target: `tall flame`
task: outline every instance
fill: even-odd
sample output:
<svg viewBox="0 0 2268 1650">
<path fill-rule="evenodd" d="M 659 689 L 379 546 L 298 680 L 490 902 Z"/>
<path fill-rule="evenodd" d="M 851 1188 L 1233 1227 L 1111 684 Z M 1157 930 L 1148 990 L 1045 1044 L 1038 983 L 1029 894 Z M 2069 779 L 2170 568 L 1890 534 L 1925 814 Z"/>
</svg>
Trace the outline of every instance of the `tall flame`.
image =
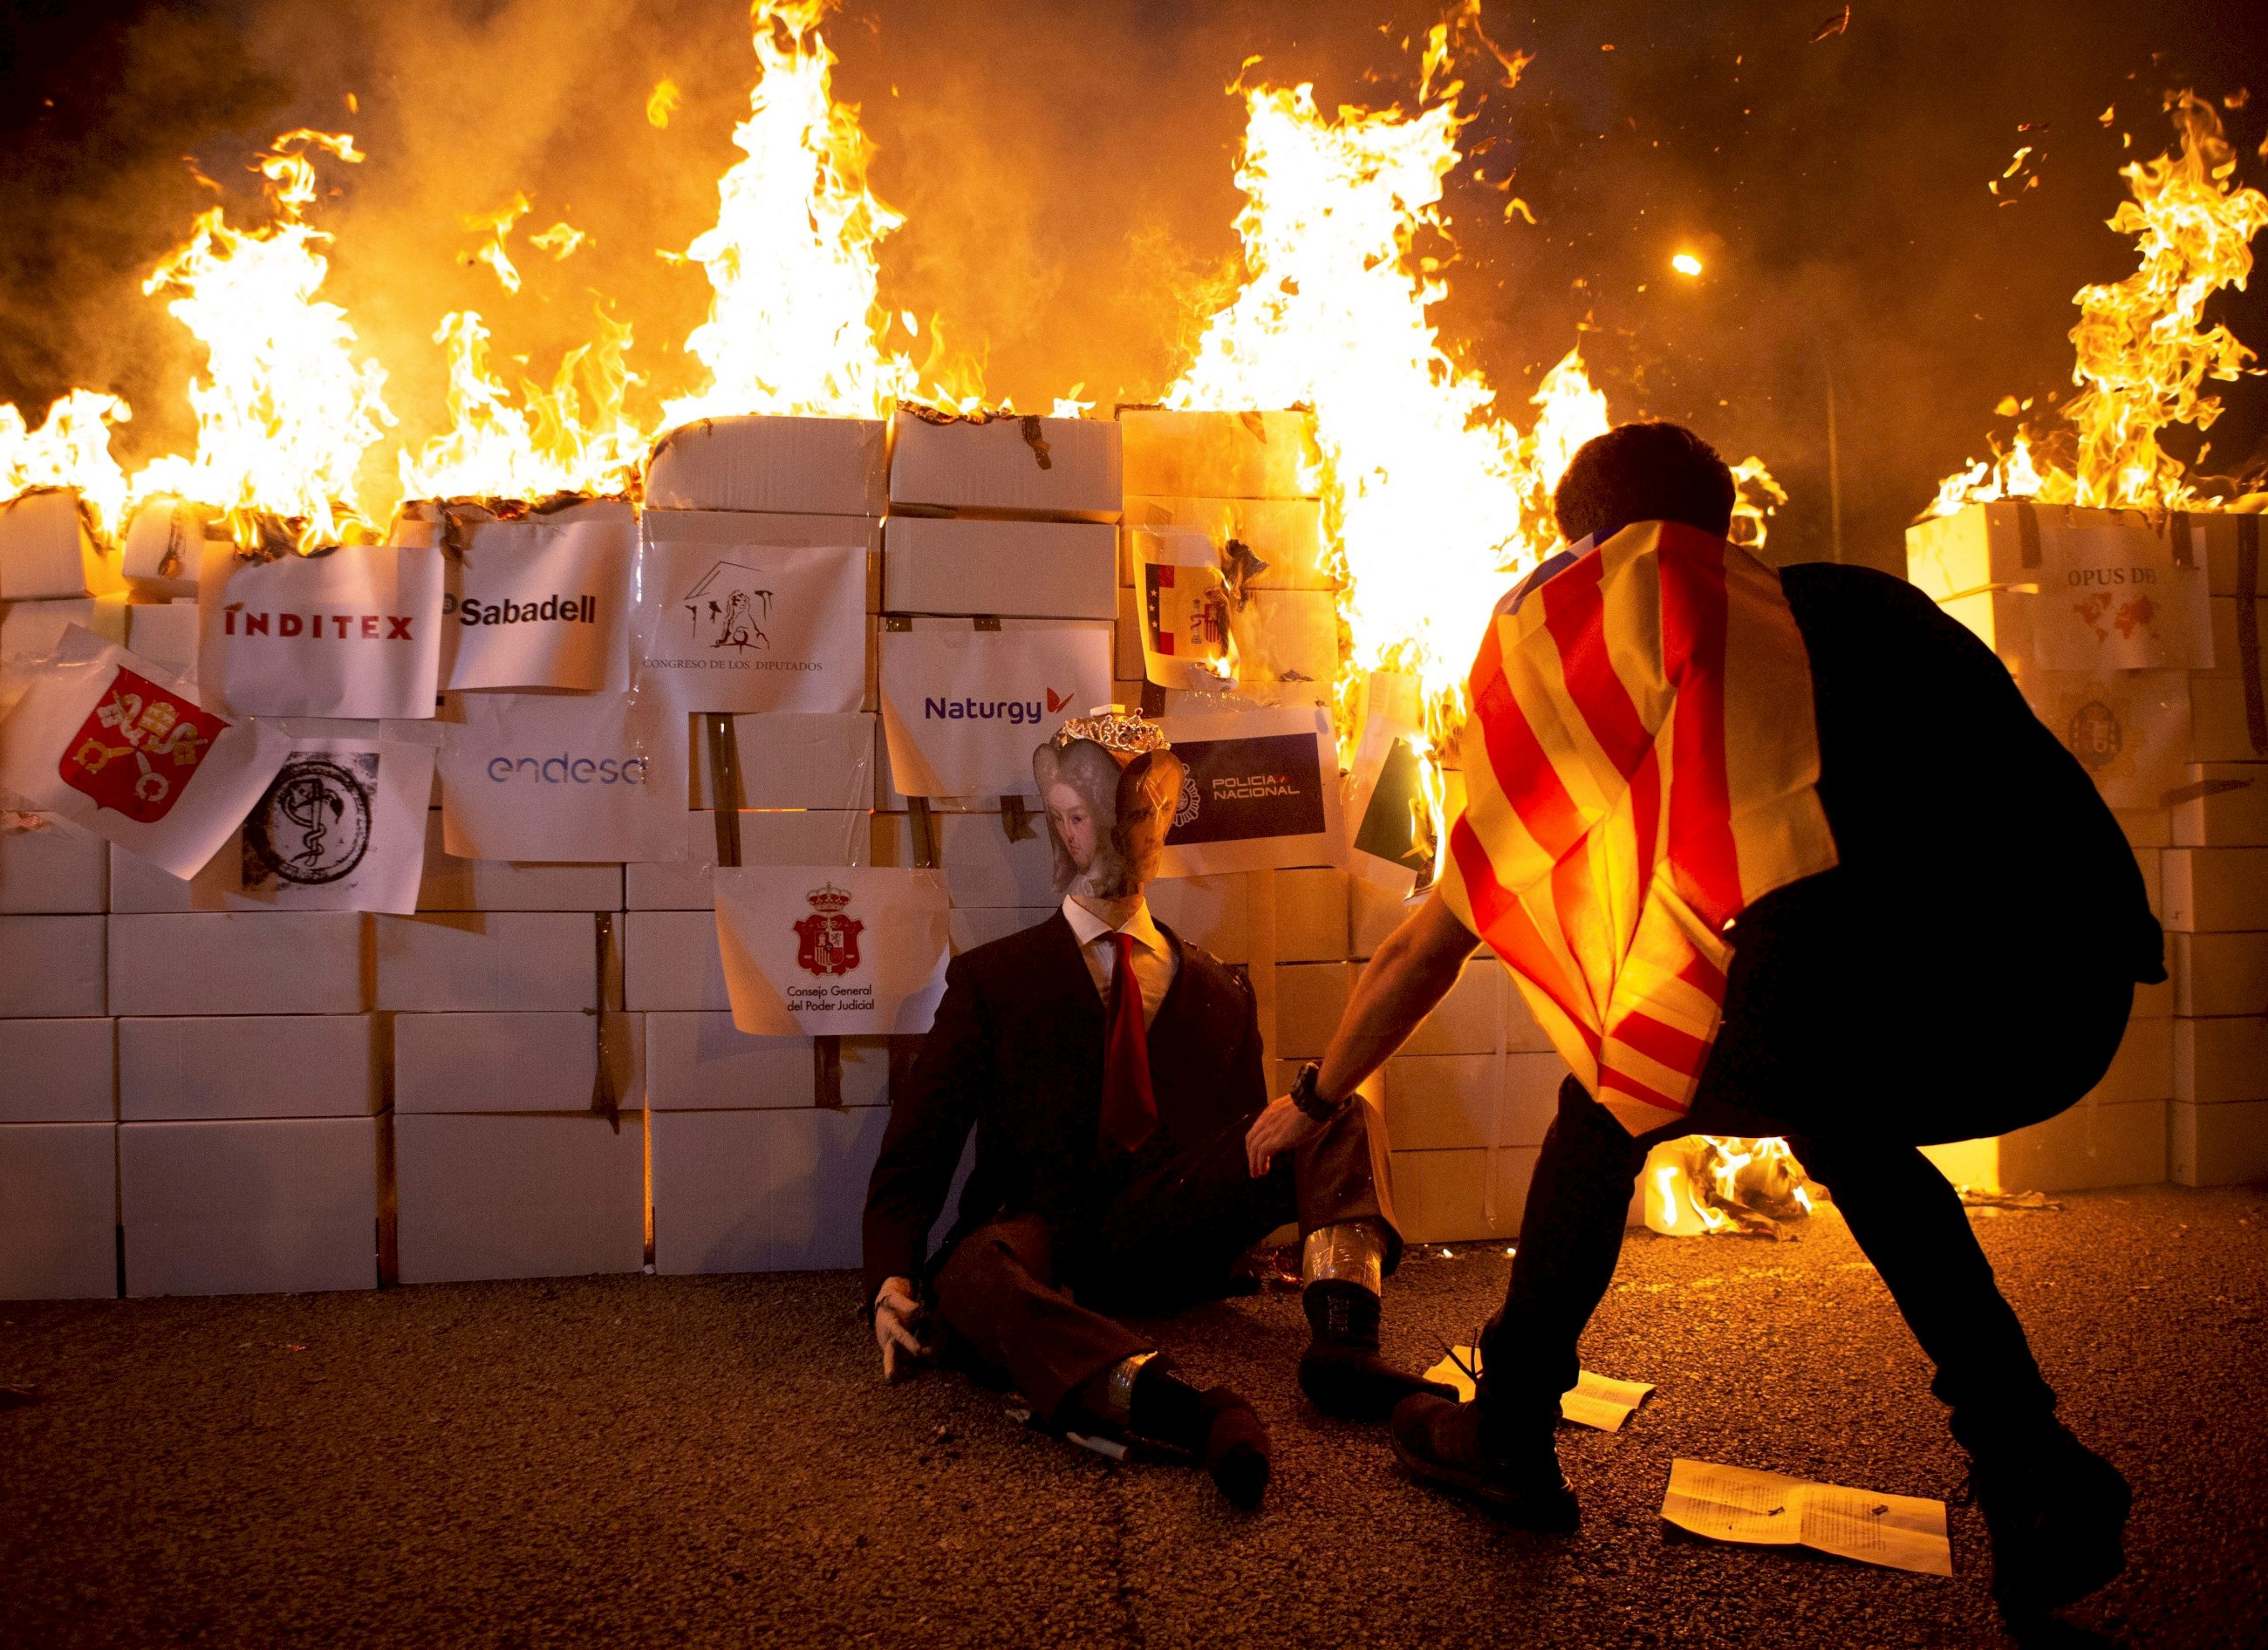
<svg viewBox="0 0 2268 1650">
<path fill-rule="evenodd" d="M 881 340 L 891 319 L 880 309 L 877 246 L 904 218 L 874 197 L 865 180 L 872 152 L 855 106 L 836 102 L 829 89 L 834 55 L 817 31 L 824 0 L 756 0 L 751 10 L 761 77 L 733 141 L 746 154 L 720 180 L 718 221 L 687 250 L 706 270 L 714 291 L 709 319 L 688 335 L 685 348 L 710 370 L 709 388 L 666 405 L 665 426 L 708 416 L 755 413 L 878 417 L 916 392 L 919 374 L 907 355 L 886 349 Z"/>
<path fill-rule="evenodd" d="M 386 373 L 374 361 L 355 359 L 356 336 L 339 305 L 315 298 L 328 271 L 328 235 L 305 221 L 304 211 L 318 194 L 312 149 L 351 164 L 362 158 L 350 136 L 301 130 L 284 135 L 259 163 L 274 220 L 261 231 L 231 228 L 218 206 L 199 216 L 189 241 L 159 265 L 144 284 L 145 294 L 176 293 L 166 307 L 206 347 L 207 375 L 192 380 L 188 395 L 199 423 L 195 457 L 162 458 L 135 477 L 135 493 L 171 492 L 229 510 L 239 542 L 253 540 L 259 512 L 298 522 L 302 546 L 334 542 L 358 512 L 355 477 L 364 455 L 394 420 L 381 397 Z"/>
<path fill-rule="evenodd" d="M 1926 515 L 1950 515 L 1970 503 L 2014 496 L 2095 508 L 2178 509 L 2212 506 L 2189 481 L 2183 464 L 2160 446 L 2161 432 L 2177 424 L 2206 429 L 2220 412 L 2218 397 L 2200 392 L 2205 380 L 2233 381 L 2249 370 L 2254 354 L 2221 324 L 2203 324 L 2207 298 L 2225 287 L 2244 288 L 2253 264 L 2250 238 L 2268 222 L 2268 197 L 2257 188 L 2234 186 L 2235 157 L 2213 106 L 2186 91 L 2167 99 L 2181 151 L 2121 168 L 2132 194 L 2108 222 L 2113 231 L 2135 237 L 2141 258 L 2136 272 L 2121 282 L 2085 286 L 2073 297 L 2081 317 L 2070 335 L 2077 351 L 2073 380 L 2082 388 L 2061 410 L 2065 428 L 2046 436 L 2021 428 L 2009 451 L 1946 477 Z"/>
<path fill-rule="evenodd" d="M 123 528 L 129 491 L 126 475 L 109 449 L 111 428 L 131 419 L 130 408 L 120 397 L 76 388 L 52 404 L 40 427 L 31 429 L 18 409 L 11 404 L 0 404 L 0 501 L 37 487 L 77 487 L 104 532 L 114 536 Z"/>
</svg>

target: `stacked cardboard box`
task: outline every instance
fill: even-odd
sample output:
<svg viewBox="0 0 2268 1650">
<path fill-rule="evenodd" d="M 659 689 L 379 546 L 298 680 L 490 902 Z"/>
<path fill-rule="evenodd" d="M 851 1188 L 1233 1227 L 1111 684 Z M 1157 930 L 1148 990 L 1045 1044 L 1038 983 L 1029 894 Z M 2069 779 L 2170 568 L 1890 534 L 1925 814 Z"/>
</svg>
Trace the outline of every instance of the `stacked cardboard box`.
<svg viewBox="0 0 2268 1650">
<path fill-rule="evenodd" d="M 2102 1084 L 2064 1115 L 2001 1138 L 1932 1151 L 1949 1175 L 1962 1181 L 2053 1191 L 2174 1179 L 2193 1184 L 2268 1178 L 2268 730 L 2261 711 L 2262 659 L 2257 518 L 2205 514 L 2161 517 L 2001 502 L 1920 524 L 1908 532 L 1909 576 L 1994 648 L 2035 710 L 2091 771 L 2132 845 L 2154 908 L 2167 930 L 2169 983 L 2139 988 L 2126 1037 Z M 2170 640 L 2147 667 L 2074 671 L 2053 630 L 2102 586 L 2080 586 L 2058 554 L 2057 535 L 2085 536 L 2092 561 L 2131 564 L 2115 594 L 2142 593 Z M 2112 649 L 2132 640 L 2108 623 L 2097 632 Z M 2252 622 L 2241 622 L 2240 584 L 2249 580 Z"/>
</svg>

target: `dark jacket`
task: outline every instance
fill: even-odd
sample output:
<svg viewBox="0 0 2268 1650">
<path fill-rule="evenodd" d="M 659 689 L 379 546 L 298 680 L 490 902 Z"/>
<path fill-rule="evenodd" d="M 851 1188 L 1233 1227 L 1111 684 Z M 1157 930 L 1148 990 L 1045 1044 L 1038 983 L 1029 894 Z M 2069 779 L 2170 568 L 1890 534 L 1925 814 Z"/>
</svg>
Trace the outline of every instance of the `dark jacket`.
<svg viewBox="0 0 2268 1650">
<path fill-rule="evenodd" d="M 1148 1032 L 1148 1052 L 1160 1126 L 1139 1152 L 1130 1155 L 1102 1140 L 1099 1117 L 1105 1041 L 1105 1009 L 1067 920 L 1058 912 L 1043 922 L 957 957 L 948 968 L 946 991 L 903 1092 L 892 1092 L 891 1115 L 870 1184 L 863 1225 L 866 1299 L 890 1276 L 922 1277 L 927 1234 L 941 1212 L 970 1130 L 976 1130 L 976 1162 L 938 1262 L 968 1229 L 1000 1214 L 1039 1213 L 1066 1235 L 1086 1231 L 1117 1192 L 1263 1107 L 1268 1101 L 1255 997 L 1242 976 L 1160 924 L 1181 965 Z"/>
</svg>

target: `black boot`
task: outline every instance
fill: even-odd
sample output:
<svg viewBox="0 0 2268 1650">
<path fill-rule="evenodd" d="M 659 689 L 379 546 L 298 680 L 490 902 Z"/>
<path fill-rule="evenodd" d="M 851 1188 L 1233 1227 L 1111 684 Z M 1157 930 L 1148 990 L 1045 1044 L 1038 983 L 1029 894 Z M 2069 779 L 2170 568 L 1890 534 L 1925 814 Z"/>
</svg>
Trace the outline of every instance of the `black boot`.
<svg viewBox="0 0 2268 1650">
<path fill-rule="evenodd" d="M 1992 1594 L 2012 1620 L 2035 1617 L 2076 1601 L 2110 1581 L 2124 1568 L 2122 1534 L 2132 1500 L 2130 1487 L 2117 1470 L 2080 1443 L 2065 1426 L 2052 1421 L 2021 1434 L 1977 1439 L 1973 1453 L 1972 1480 L 1994 1551 Z"/>
<path fill-rule="evenodd" d="M 1337 1280 L 1320 1280 L 1306 1287 L 1303 1304 L 1313 1338 L 1299 1365 L 1299 1382 L 1310 1399 L 1322 1412 L 1341 1419 L 1372 1421 L 1387 1419 L 1402 1400 L 1415 1394 L 1432 1394 L 1454 1400 L 1455 1390 L 1397 1369 L 1381 1356 L 1379 1331 L 1381 1313 L 1380 1296 L 1359 1285 Z"/>
<path fill-rule="evenodd" d="M 1162 1355 L 1145 1361 L 1133 1382 L 1127 1426 L 1130 1432 L 1184 1451 L 1203 1459 L 1216 1485 L 1233 1504 L 1248 1509 L 1258 1506 L 1270 1476 L 1270 1441 L 1265 1426 L 1249 1404 L 1224 1385 L 1199 1391 L 1181 1379 Z"/>
<path fill-rule="evenodd" d="M 1507 1522 L 1520 1527 L 1546 1532 L 1572 1532 L 1580 1523 L 1580 1507 L 1559 1468 L 1549 1422 L 1534 1428 L 1491 1427 L 1483 1414 L 1484 1400 L 1465 1404 L 1423 1393 L 1404 1400 L 1393 1412 L 1390 1433 L 1395 1456 L 1414 1478 L 1470 1497 Z"/>
</svg>

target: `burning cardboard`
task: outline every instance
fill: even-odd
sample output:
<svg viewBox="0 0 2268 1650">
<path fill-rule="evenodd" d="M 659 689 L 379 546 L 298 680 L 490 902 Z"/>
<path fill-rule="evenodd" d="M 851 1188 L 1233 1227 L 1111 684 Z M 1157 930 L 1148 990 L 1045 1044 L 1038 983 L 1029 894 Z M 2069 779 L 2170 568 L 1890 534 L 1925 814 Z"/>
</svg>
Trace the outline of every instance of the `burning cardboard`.
<svg viewBox="0 0 2268 1650">
<path fill-rule="evenodd" d="M 892 510 L 1023 516 L 1115 523 L 1123 510 L 1120 429 L 1113 421 L 1027 416 L 948 417 L 902 408 L 893 418 L 888 495 Z"/>
<path fill-rule="evenodd" d="M 69 488 L 38 488 L 0 505 L 0 602 L 100 596 L 122 589 L 121 576 L 92 532 L 77 491 Z"/>
<path fill-rule="evenodd" d="M 1124 407 L 1117 413 L 1123 442 L 1125 488 L 1129 495 L 1218 500 L 1310 500 L 1318 496 L 1323 485 L 1323 464 L 1316 442 L 1314 414 L 1309 411 L 1184 411 L 1150 407 Z"/>
<path fill-rule="evenodd" d="M 644 503 L 651 510 L 715 510 L 880 517 L 886 511 L 887 467 L 886 451 L 888 426 L 878 420 L 834 417 L 732 416 L 706 418 L 670 429 L 658 439 L 647 466 Z"/>
</svg>

